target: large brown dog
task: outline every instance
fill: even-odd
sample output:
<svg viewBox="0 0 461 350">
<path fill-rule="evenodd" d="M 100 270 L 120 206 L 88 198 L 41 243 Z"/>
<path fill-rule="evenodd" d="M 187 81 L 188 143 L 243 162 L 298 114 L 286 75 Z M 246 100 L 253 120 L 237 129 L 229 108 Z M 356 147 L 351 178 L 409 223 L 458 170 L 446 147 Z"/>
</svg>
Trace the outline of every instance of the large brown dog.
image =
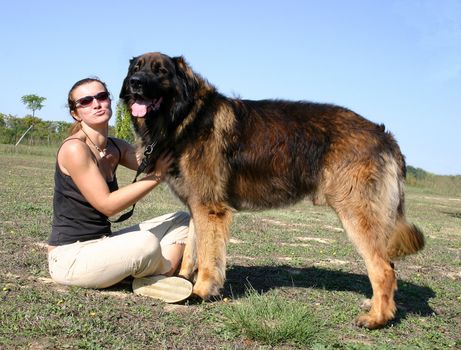
<svg viewBox="0 0 461 350">
<path fill-rule="evenodd" d="M 407 223 L 404 214 L 404 193 L 405 161 L 392 135 L 384 130 L 384 126 L 375 124 L 347 109 L 335 105 L 275 100 L 252 101 L 228 98 L 222 95 L 204 79 L 192 71 L 182 57 L 171 57 L 158 53 L 148 53 L 131 60 L 120 96 L 131 110 L 135 129 L 145 146 L 157 139 L 157 154 L 166 149 L 173 150 L 176 164 L 166 180 L 175 193 L 190 209 L 195 227 L 195 235 L 191 234 L 185 252 L 180 274 L 191 279 L 198 273 L 194 289 L 195 294 L 205 299 L 218 295 L 225 281 L 226 253 L 232 210 L 252 210 L 278 207 L 291 204 L 309 195 L 315 204 L 326 203 L 334 209 L 349 237 L 365 260 L 373 291 L 372 305 L 369 313 L 358 317 L 356 324 L 370 328 L 380 327 L 395 316 L 394 294 L 397 284 L 391 260 L 421 250 L 425 244 L 423 234 L 414 226 Z"/>
</svg>

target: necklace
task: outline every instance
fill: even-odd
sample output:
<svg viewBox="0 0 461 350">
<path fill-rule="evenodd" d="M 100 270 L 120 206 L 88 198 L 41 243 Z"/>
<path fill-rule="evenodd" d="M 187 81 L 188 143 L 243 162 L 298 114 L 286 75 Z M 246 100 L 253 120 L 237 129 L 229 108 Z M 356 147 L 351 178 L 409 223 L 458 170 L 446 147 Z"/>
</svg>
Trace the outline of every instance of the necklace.
<svg viewBox="0 0 461 350">
<path fill-rule="evenodd" d="M 102 149 L 95 144 L 88 135 L 82 128 L 82 132 L 86 135 L 87 138 L 96 149 L 99 153 L 100 157 L 103 158 L 106 156 L 106 152 L 107 150 L 106 148 Z"/>
</svg>

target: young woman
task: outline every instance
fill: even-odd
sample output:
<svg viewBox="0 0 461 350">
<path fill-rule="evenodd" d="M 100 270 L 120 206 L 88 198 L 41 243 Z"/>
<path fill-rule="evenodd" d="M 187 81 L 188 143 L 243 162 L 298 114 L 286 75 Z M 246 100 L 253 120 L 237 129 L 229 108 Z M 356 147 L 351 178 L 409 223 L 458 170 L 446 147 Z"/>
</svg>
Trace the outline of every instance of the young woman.
<svg viewBox="0 0 461 350">
<path fill-rule="evenodd" d="M 116 171 L 119 164 L 135 171 L 140 162 L 133 147 L 122 140 L 108 137 L 109 121 L 112 115 L 110 94 L 104 82 L 90 77 L 76 82 L 68 94 L 68 104 L 71 116 L 76 120 L 70 134 L 58 150 L 55 174 L 54 208 L 52 231 L 48 243 L 48 258 L 50 275 L 57 283 L 92 288 L 104 288 L 115 284 L 129 276 L 134 276 L 133 289 L 136 293 L 162 299 L 167 302 L 177 302 L 185 299 L 191 294 L 192 286 L 190 282 L 178 277 L 171 277 L 178 268 L 182 255 L 189 227 L 189 215 L 183 212 L 168 214 L 113 233 L 108 218 L 128 208 L 147 194 L 163 180 L 172 162 L 170 154 L 164 154 L 157 162 L 154 171 L 136 182 L 118 189 Z"/>
</svg>

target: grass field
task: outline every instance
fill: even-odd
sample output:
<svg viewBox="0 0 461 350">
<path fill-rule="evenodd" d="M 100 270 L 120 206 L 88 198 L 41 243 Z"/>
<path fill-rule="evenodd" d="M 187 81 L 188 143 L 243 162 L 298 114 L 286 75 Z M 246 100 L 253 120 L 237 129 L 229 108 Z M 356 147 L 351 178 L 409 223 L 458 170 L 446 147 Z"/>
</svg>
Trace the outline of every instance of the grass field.
<svg viewBox="0 0 461 350">
<path fill-rule="evenodd" d="M 359 313 L 362 300 L 371 296 L 371 290 L 363 262 L 347 239 L 335 214 L 328 207 L 314 207 L 307 200 L 289 208 L 252 213 L 244 212 L 235 214 L 228 251 L 229 260 L 223 300 L 210 303 L 188 302 L 182 305 L 170 305 L 151 299 L 133 295 L 127 282 L 103 291 L 64 287 L 54 284 L 48 277 L 45 247 L 51 224 L 54 163 L 53 152 L 45 151 L 19 153 L 4 147 L 0 149 L 0 349 L 361 349 L 461 349 L 461 196 L 440 193 L 435 189 L 408 187 L 406 195 L 408 219 L 423 228 L 428 243 L 424 251 L 396 263 L 399 290 L 396 296 L 398 310 L 396 319 L 385 329 L 371 331 L 355 327 L 352 320 Z M 165 186 L 161 186 L 138 204 L 134 215 L 126 225 L 168 212 L 184 209 Z M 133 174 L 120 170 L 118 179 L 121 184 L 131 182 Z"/>
</svg>

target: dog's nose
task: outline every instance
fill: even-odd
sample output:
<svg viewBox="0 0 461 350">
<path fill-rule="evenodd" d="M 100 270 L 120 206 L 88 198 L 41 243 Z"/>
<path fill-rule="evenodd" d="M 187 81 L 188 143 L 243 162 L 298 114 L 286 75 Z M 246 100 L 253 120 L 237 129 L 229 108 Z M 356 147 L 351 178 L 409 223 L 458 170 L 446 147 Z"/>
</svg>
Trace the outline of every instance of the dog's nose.
<svg viewBox="0 0 461 350">
<path fill-rule="evenodd" d="M 141 78 L 137 76 L 132 76 L 129 81 L 131 87 L 137 89 L 137 88 L 141 88 L 142 86 Z"/>
</svg>

